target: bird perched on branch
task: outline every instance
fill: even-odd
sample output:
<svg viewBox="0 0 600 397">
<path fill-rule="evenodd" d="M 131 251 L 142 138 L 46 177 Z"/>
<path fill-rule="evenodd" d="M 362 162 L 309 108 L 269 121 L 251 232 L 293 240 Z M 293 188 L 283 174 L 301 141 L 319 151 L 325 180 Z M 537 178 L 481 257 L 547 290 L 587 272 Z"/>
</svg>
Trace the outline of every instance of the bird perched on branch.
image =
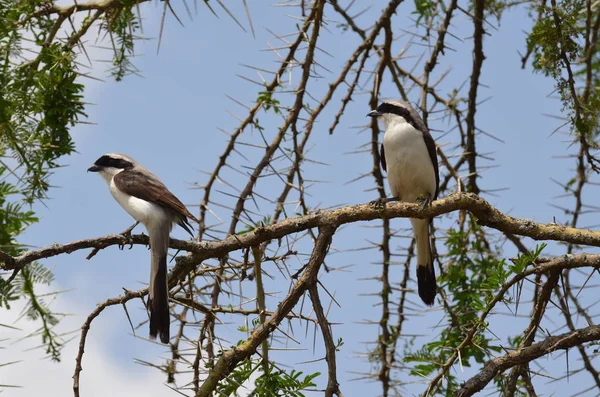
<svg viewBox="0 0 600 397">
<path fill-rule="evenodd" d="M 109 153 L 102 156 L 89 168 L 87 172 L 98 172 L 105 180 L 113 197 L 137 222 L 130 228 L 128 232 L 139 223 L 144 224 L 149 235 L 151 254 L 151 272 L 150 277 L 148 306 L 150 314 L 150 337 L 154 339 L 159 335 L 162 343 L 168 343 L 170 338 L 170 321 L 168 297 L 167 268 L 167 256 L 169 244 L 169 235 L 174 223 L 178 224 L 193 237 L 188 218 L 199 222 L 187 209 L 181 201 L 169 191 L 159 178 L 129 156 L 115 153 Z"/>
<path fill-rule="evenodd" d="M 395 200 L 406 202 L 420 202 L 424 205 L 428 205 L 431 201 L 437 199 L 439 184 L 439 173 L 435 142 L 417 111 L 404 101 L 388 101 L 383 103 L 375 110 L 370 111 L 367 116 L 381 119 L 384 125 L 385 131 L 380 155 L 382 168 L 387 172 L 391 192 Z M 434 302 L 437 288 L 429 237 L 429 229 L 430 219 L 422 219 L 410 218 L 415 235 L 417 251 L 417 269 L 418 293 L 424 303 L 431 306 Z"/>
</svg>

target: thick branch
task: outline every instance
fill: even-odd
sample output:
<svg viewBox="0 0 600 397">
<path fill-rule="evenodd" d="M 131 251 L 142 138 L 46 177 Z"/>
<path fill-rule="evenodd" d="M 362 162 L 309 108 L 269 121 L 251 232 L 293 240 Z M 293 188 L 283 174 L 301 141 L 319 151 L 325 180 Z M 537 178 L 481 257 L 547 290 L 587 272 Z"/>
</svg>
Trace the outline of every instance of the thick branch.
<svg viewBox="0 0 600 397">
<path fill-rule="evenodd" d="M 57 14 L 64 17 L 67 17 L 75 13 L 80 12 L 94 10 L 105 11 L 122 5 L 121 0 L 105 0 L 107 1 L 88 2 L 78 3 L 67 6 L 61 6 L 53 3 L 51 6 L 43 6 L 28 17 L 27 20 L 45 15 Z M 142 3 L 150 0 L 137 0 L 138 3 Z"/>
<path fill-rule="evenodd" d="M 457 397 L 465 397 L 470 396 L 477 392 L 482 390 L 495 376 L 514 366 L 532 361 L 557 350 L 564 350 L 588 342 L 600 339 L 600 327 L 595 325 L 556 336 L 551 336 L 539 343 L 534 344 L 529 347 L 515 351 L 505 355 L 489 361 L 480 373 L 467 381 L 455 395 Z"/>
<path fill-rule="evenodd" d="M 170 282 L 172 286 L 199 263 L 210 258 L 218 258 L 230 252 L 249 247 L 274 239 L 313 228 L 330 226 L 335 227 L 360 221 L 370 221 L 382 218 L 429 218 L 459 210 L 467 210 L 477 217 L 479 223 L 506 233 L 530 237 L 535 240 L 552 240 L 591 246 L 600 246 L 600 232 L 563 226 L 553 223 L 545 224 L 526 219 L 515 218 L 504 214 L 482 198 L 472 193 L 455 193 L 432 203 L 429 207 L 423 208 L 418 204 L 394 202 L 388 204 L 383 209 L 367 204 L 343 207 L 335 210 L 323 211 L 296 218 L 289 218 L 278 223 L 264 227 L 259 227 L 248 233 L 230 236 L 224 240 L 212 242 L 204 241 L 199 242 L 170 239 L 170 247 L 191 253 L 178 257 Z M 133 235 L 130 240 L 126 237 L 118 235 L 110 235 L 105 237 L 81 240 L 63 245 L 55 245 L 35 251 L 29 251 L 14 258 L 13 264 L 6 260 L 0 266 L 0 270 L 13 270 L 24 266 L 36 260 L 47 258 L 88 248 L 104 248 L 115 245 L 134 244 L 148 244 L 148 238 L 143 235 Z"/>
</svg>

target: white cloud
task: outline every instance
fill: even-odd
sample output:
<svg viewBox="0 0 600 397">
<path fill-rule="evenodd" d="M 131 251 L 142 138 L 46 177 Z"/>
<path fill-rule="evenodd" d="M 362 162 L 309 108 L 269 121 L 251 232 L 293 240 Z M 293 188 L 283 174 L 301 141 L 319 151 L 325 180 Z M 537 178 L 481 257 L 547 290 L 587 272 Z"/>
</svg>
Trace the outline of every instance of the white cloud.
<svg viewBox="0 0 600 397">
<path fill-rule="evenodd" d="M 15 340 L 36 330 L 40 323 L 22 319 L 16 322 L 23 305 L 18 303 L 11 310 L 1 309 L 0 314 L 0 323 L 20 328 L 20 331 L 0 328 L 0 346 L 2 353 L 0 357 L 0 364 L 15 361 L 22 361 L 12 365 L 0 367 L 0 384 L 22 386 L 18 388 L 3 388 L 2 396 L 31 396 L 38 395 L 63 397 L 73 395 L 73 376 L 80 332 L 72 333 L 76 338 L 67 344 L 62 353 L 62 360 L 59 364 L 46 359 L 43 347 L 39 347 L 41 340 L 38 336 L 19 341 Z M 115 346 L 117 338 L 111 331 L 115 322 L 103 320 L 101 315 L 92 326 L 88 339 L 83 360 L 83 370 L 80 376 L 80 389 L 84 397 L 104 397 L 112 394 L 125 395 L 163 396 L 176 394 L 163 384 L 165 376 L 157 370 L 133 363 L 133 356 L 128 360 L 116 351 Z M 51 305 L 55 312 L 78 314 L 65 317 L 61 322 L 61 329 L 78 330 L 85 320 L 85 309 L 76 302 L 68 298 L 67 293 Z"/>
</svg>

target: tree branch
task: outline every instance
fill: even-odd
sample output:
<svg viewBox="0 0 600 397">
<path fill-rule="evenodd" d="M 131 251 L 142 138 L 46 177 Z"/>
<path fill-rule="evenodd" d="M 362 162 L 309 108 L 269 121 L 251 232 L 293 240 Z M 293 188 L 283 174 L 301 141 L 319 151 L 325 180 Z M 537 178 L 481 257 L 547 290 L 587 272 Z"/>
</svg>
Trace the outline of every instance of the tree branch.
<svg viewBox="0 0 600 397">
<path fill-rule="evenodd" d="M 456 193 L 434 202 L 429 206 L 424 208 L 418 204 L 396 202 L 388 203 L 383 209 L 367 204 L 348 206 L 333 210 L 322 211 L 296 218 L 289 218 L 272 225 L 258 227 L 251 232 L 232 236 L 220 241 L 204 241 L 200 242 L 170 239 L 169 247 L 190 253 L 176 258 L 176 262 L 169 285 L 173 286 L 198 264 L 209 258 L 219 258 L 230 252 L 317 227 L 338 227 L 345 224 L 384 218 L 429 218 L 459 210 L 467 210 L 477 218 L 479 224 L 507 233 L 529 237 L 535 240 L 551 240 L 591 246 L 600 246 L 600 232 L 563 226 L 553 223 L 544 224 L 527 219 L 515 218 L 504 214 L 482 198 L 472 193 Z M 12 257 L 13 261 L 7 259 L 0 266 L 0 270 L 12 270 L 23 267 L 34 261 L 84 249 L 93 248 L 103 249 L 110 246 L 131 244 L 138 245 L 148 245 L 148 238 L 144 235 L 134 235 L 130 238 L 119 235 L 110 235 L 105 237 L 80 240 L 62 245 L 57 244 L 38 250 L 28 251 L 16 257 Z"/>
<path fill-rule="evenodd" d="M 573 332 L 566 333 L 556 336 L 551 336 L 540 342 L 489 361 L 484 367 L 481 372 L 464 383 L 462 387 L 455 395 L 457 397 L 468 397 L 481 390 L 497 375 L 508 369 L 517 365 L 526 363 L 553 352 L 557 350 L 564 350 L 588 342 L 600 339 L 600 326 L 593 325 Z"/>
<path fill-rule="evenodd" d="M 328 381 L 325 393 L 325 397 L 330 397 L 334 395 L 341 397 L 343 396 L 339 388 L 339 384 L 337 380 L 336 359 L 336 349 L 332 334 L 330 325 L 324 312 L 319 296 L 317 283 L 315 281 L 309 288 L 309 292 L 313 307 L 317 317 L 319 326 L 321 329 L 326 350 L 326 360 L 328 367 Z"/>
<path fill-rule="evenodd" d="M 485 5 L 485 0 L 476 0 L 474 3 L 474 13 L 473 17 L 474 31 L 473 65 L 472 69 L 468 105 L 468 111 L 466 119 L 467 129 L 467 142 L 466 149 L 468 158 L 469 172 L 468 192 L 479 193 L 479 188 L 477 184 L 477 180 L 478 174 L 476 164 L 477 152 L 475 146 L 475 134 L 476 130 L 475 123 L 475 115 L 477 108 L 477 96 L 479 85 L 479 79 L 481 74 L 482 66 L 485 57 L 483 51 L 483 36 L 485 33 L 483 26 Z"/>
</svg>

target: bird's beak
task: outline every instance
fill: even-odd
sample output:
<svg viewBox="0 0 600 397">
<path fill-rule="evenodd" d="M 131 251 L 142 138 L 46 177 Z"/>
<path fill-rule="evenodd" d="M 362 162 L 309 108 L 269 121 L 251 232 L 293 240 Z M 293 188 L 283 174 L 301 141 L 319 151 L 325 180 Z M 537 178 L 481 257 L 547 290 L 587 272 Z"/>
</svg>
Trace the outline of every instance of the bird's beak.
<svg viewBox="0 0 600 397">
<path fill-rule="evenodd" d="M 382 115 L 382 113 L 376 110 L 373 110 L 367 114 L 367 117 L 378 117 Z"/>
<path fill-rule="evenodd" d="M 95 165 L 94 165 L 87 169 L 89 170 L 86 171 L 91 172 L 97 172 L 101 170 L 102 168 Z"/>
</svg>

